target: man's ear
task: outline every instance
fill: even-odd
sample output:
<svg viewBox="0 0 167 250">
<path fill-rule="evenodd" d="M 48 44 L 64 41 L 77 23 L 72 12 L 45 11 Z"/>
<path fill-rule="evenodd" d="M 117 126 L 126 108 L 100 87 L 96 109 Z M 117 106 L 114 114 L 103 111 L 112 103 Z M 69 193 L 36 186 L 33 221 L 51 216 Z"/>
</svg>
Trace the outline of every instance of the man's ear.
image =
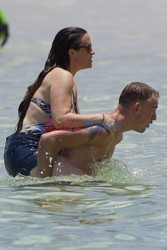
<svg viewBox="0 0 167 250">
<path fill-rule="evenodd" d="M 134 109 L 137 113 L 140 112 L 141 108 L 141 103 L 140 102 L 136 102 L 134 105 Z"/>
</svg>

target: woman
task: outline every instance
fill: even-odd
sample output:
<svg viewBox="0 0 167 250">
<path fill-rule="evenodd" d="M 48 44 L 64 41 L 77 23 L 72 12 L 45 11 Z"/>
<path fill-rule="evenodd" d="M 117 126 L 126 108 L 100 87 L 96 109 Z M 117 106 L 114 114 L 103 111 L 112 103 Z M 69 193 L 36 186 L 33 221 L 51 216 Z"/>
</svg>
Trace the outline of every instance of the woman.
<svg viewBox="0 0 167 250">
<path fill-rule="evenodd" d="M 18 109 L 19 117 L 15 132 L 7 138 L 4 155 L 5 166 L 9 174 L 15 177 L 17 174 L 30 175 L 33 168 L 35 168 L 37 164 L 37 155 L 39 159 L 41 154 L 39 145 L 41 135 L 47 132 L 52 138 L 52 132 L 48 132 L 51 128 L 47 126 L 49 121 L 54 124 L 54 129 L 57 129 L 57 124 L 61 125 L 61 128 L 66 128 L 65 124 L 74 121 L 70 124 L 71 130 L 76 128 L 76 121 L 80 128 L 88 127 L 88 121 L 94 122 L 94 124 L 102 124 L 103 121 L 107 121 L 108 116 L 103 114 L 85 115 L 80 114 L 77 96 L 77 88 L 74 79 L 74 75 L 80 70 L 92 67 L 92 58 L 95 53 L 92 48 L 90 37 L 86 30 L 76 27 L 67 27 L 58 32 L 53 42 L 44 68 L 32 86 L 29 86 L 25 96 Z M 45 142 L 49 143 L 49 139 Z"/>
</svg>

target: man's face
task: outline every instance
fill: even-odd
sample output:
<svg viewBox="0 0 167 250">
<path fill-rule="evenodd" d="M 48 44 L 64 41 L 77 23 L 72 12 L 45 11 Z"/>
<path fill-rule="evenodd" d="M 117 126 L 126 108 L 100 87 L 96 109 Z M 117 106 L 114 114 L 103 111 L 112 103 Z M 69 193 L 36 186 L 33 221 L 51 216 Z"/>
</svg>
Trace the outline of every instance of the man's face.
<svg viewBox="0 0 167 250">
<path fill-rule="evenodd" d="M 149 128 L 149 124 L 152 124 L 155 119 L 156 121 L 156 111 L 158 107 L 158 98 L 154 95 L 152 95 L 148 100 L 141 103 L 140 111 L 136 119 L 136 129 L 134 129 L 138 132 L 143 133 L 148 126 Z"/>
</svg>

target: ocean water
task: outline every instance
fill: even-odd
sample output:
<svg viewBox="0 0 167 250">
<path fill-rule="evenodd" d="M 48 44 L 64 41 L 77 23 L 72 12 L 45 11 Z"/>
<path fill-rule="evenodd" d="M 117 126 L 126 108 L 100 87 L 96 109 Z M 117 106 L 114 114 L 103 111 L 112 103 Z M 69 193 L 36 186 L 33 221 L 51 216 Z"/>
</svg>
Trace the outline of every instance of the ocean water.
<svg viewBox="0 0 167 250">
<path fill-rule="evenodd" d="M 4 48 L 0 50 L 0 171 L 0 249 L 122 249 L 166 249 L 167 241 L 167 161 L 166 157 L 167 139 L 166 127 L 167 123 L 167 51 L 166 47 L 167 39 L 166 31 L 167 27 L 167 0 L 87 0 L 83 1 L 75 0 L 18 0 L 12 1 L 0 0 L 0 7 L 4 10 L 10 25 L 10 39 Z M 125 134 L 124 139 L 116 148 L 113 158 L 102 162 L 96 178 L 85 176 L 80 177 L 75 176 L 47 178 L 43 179 L 27 177 L 9 177 L 5 170 L 3 160 L 3 151 L 6 136 L 12 133 L 17 120 L 17 109 L 20 102 L 25 93 L 27 86 L 33 82 L 44 65 L 51 43 L 56 33 L 62 28 L 68 26 L 79 26 L 85 28 L 91 36 L 93 47 L 96 53 L 94 57 L 92 69 L 85 70 L 78 73 L 75 78 L 78 86 L 80 108 L 82 113 L 93 113 L 113 110 L 116 106 L 118 98 L 121 91 L 126 84 L 133 81 L 143 81 L 157 89 L 160 93 L 159 107 L 157 113 L 157 120 L 143 135 L 132 131 Z"/>
</svg>

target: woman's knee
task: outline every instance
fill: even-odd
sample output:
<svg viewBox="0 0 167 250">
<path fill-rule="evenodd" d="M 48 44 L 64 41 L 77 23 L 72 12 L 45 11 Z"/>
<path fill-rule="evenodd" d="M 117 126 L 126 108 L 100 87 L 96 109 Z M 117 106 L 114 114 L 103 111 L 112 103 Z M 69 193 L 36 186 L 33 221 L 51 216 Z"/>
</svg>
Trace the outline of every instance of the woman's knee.
<svg viewBox="0 0 167 250">
<path fill-rule="evenodd" d="M 37 149 L 41 148 L 45 149 L 48 148 L 46 149 L 54 148 L 55 144 L 55 139 L 54 137 L 49 134 L 51 133 L 45 133 L 41 135 L 39 143 L 39 148 Z"/>
<path fill-rule="evenodd" d="M 48 133 L 45 133 L 41 135 L 40 139 L 40 143 L 44 144 L 47 143 L 52 142 L 53 141 L 53 137 L 50 137 L 52 136 Z"/>
</svg>

